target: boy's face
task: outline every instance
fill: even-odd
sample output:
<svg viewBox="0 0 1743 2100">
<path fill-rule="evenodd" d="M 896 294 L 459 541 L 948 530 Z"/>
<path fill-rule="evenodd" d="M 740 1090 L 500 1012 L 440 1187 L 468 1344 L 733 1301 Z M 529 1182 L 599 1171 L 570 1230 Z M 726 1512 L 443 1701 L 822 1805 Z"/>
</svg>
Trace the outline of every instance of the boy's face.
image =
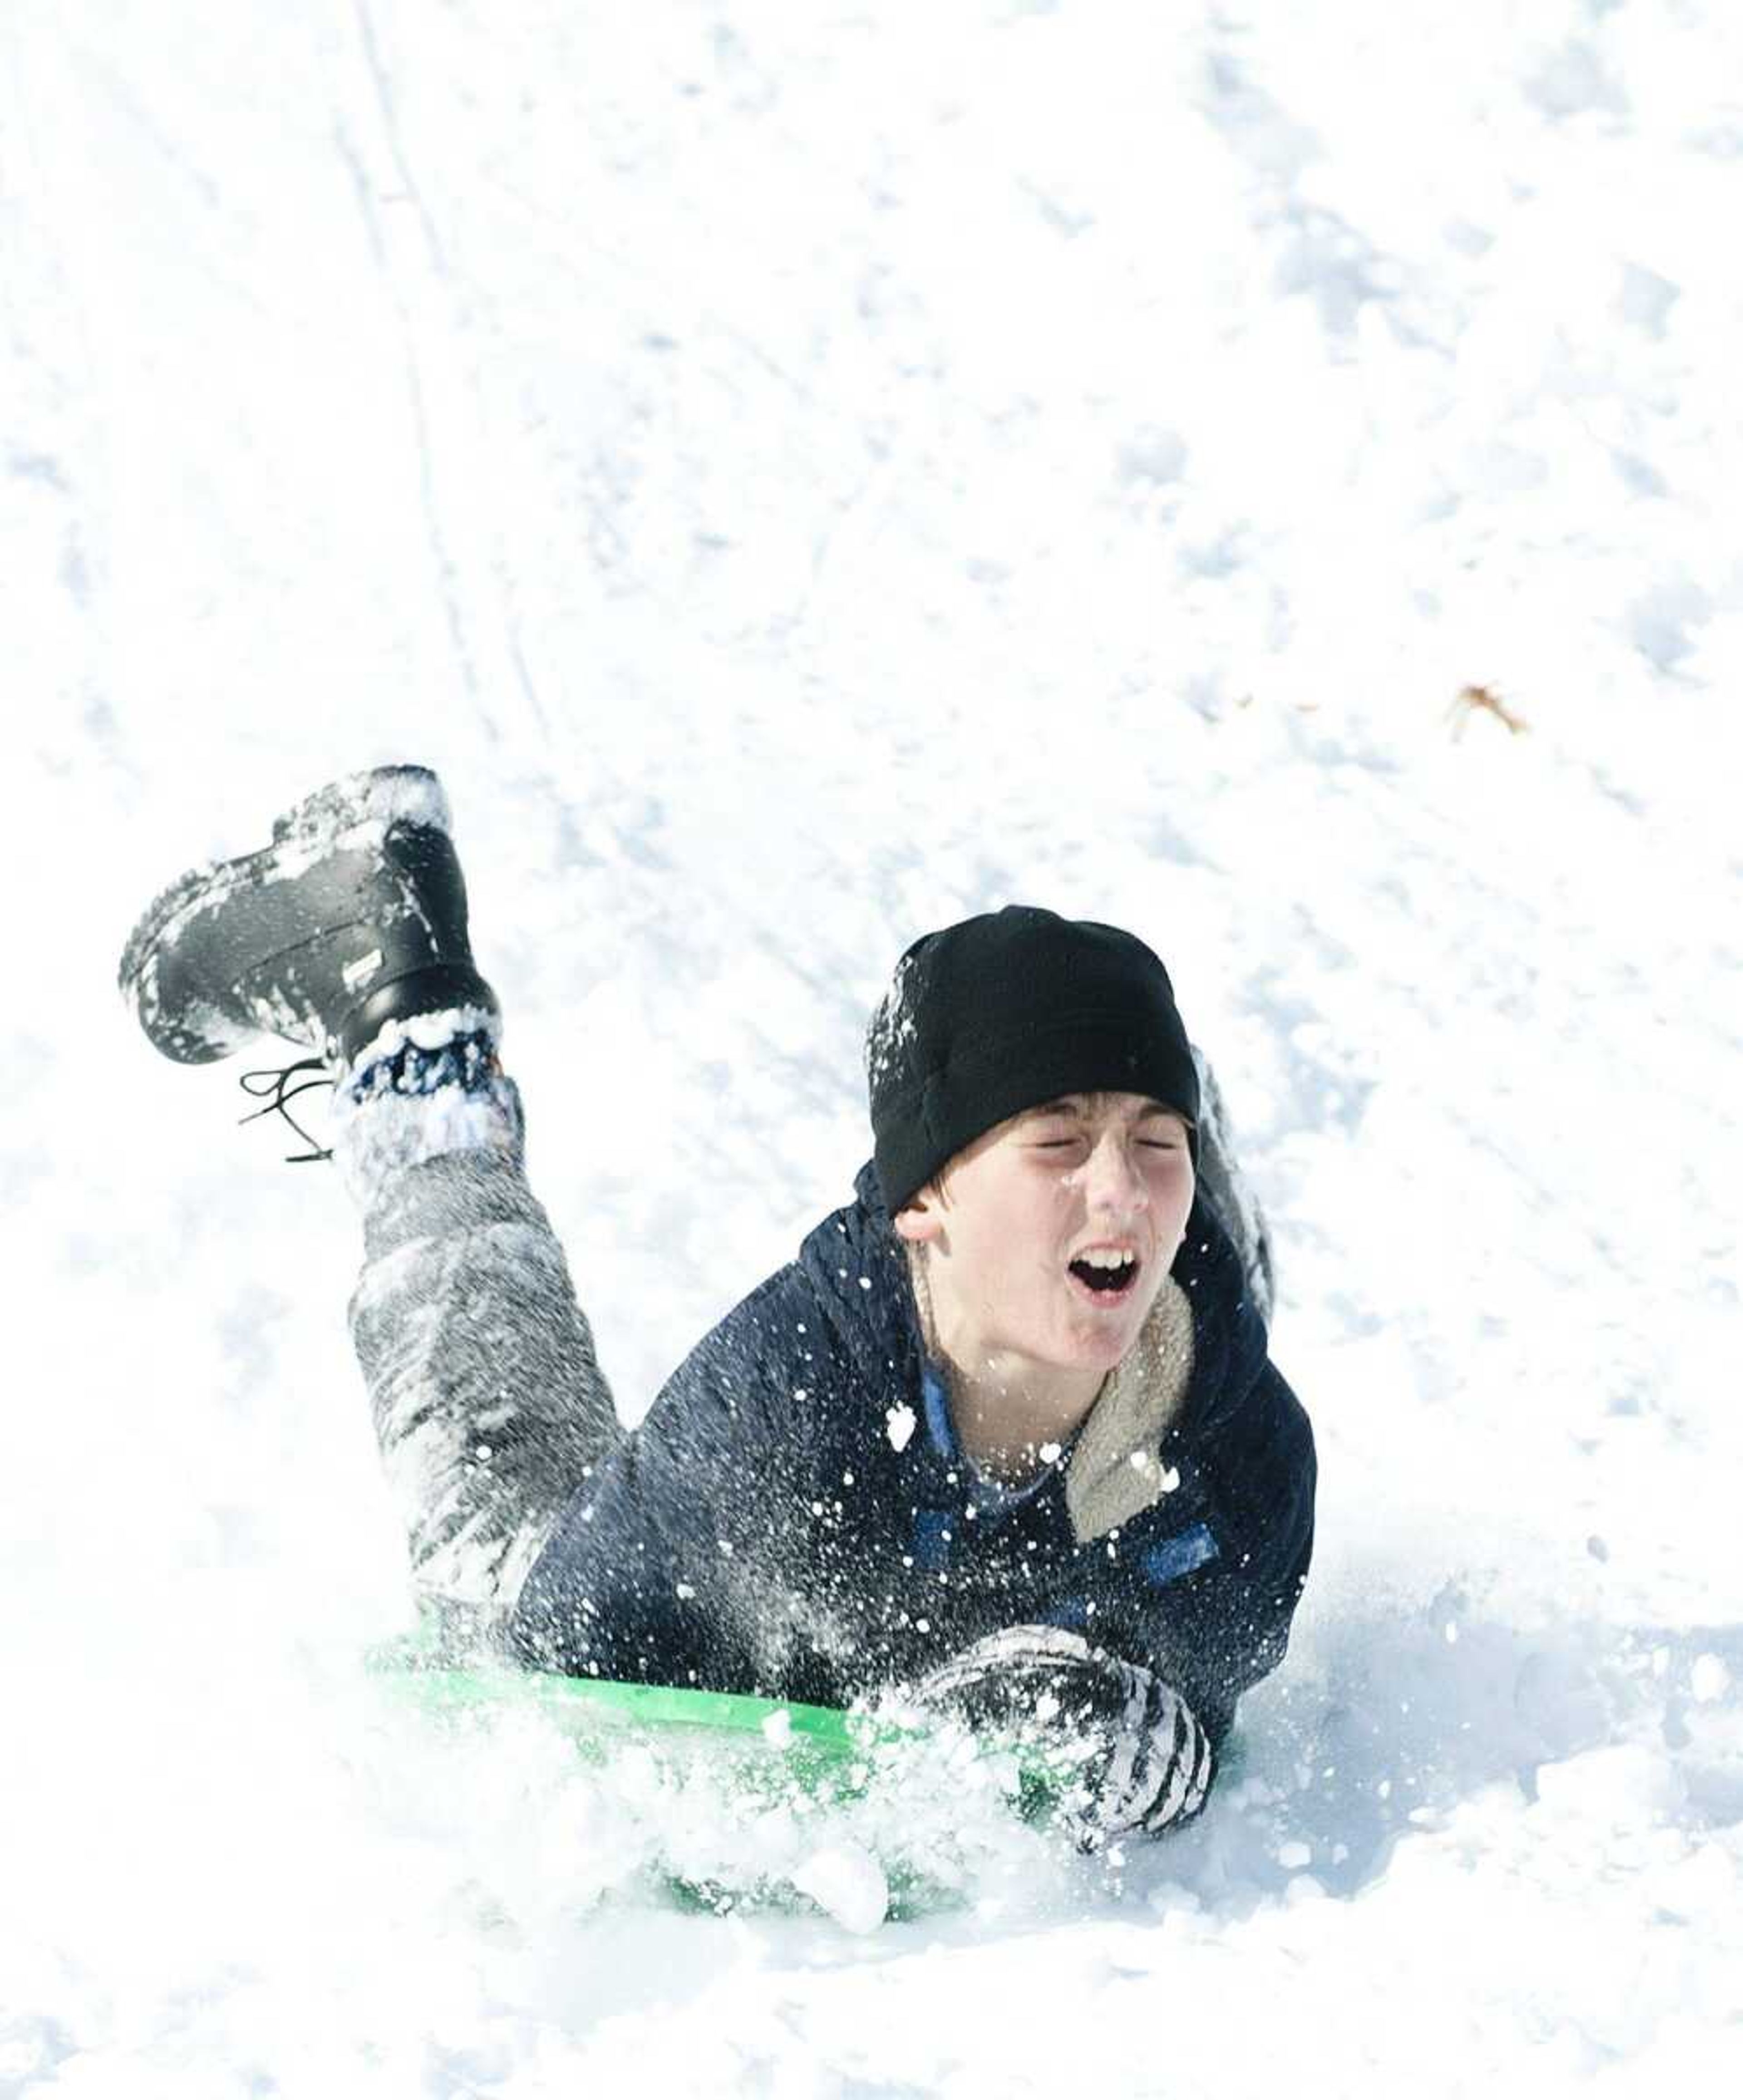
<svg viewBox="0 0 1743 2100">
<path fill-rule="evenodd" d="M 1066 1096 L 1002 1123 L 970 1145 L 894 1220 L 902 1238 L 922 1247 L 938 1342 L 956 1363 L 972 1370 L 1000 1367 L 1016 1377 L 1109 1371 L 1135 1342 L 1180 1242 L 1195 1187 L 1185 1122 L 1176 1114 L 1137 1094 L 1105 1093 Z"/>
</svg>

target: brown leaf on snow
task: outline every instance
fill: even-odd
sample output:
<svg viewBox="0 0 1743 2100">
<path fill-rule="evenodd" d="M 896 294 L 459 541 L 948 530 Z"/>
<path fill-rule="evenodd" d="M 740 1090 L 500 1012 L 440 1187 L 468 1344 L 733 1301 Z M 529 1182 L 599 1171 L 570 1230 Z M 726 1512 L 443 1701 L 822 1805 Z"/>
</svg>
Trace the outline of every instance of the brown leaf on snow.
<svg viewBox="0 0 1743 2100">
<path fill-rule="evenodd" d="M 1492 714 L 1515 735 L 1526 731 L 1528 726 L 1523 718 L 1507 708 L 1494 690 L 1486 686 L 1474 684 L 1464 686 L 1449 709 L 1454 737 L 1461 736 L 1472 712 L 1487 712 Z"/>
</svg>

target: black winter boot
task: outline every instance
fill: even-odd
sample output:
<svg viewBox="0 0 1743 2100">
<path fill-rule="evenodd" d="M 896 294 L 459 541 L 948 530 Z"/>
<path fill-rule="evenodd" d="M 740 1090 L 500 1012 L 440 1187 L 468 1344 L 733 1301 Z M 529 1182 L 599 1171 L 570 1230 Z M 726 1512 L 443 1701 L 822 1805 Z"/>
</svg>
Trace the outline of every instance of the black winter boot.
<svg viewBox="0 0 1743 2100">
<path fill-rule="evenodd" d="M 275 823 L 271 845 L 250 855 L 193 870 L 157 898 L 130 936 L 119 968 L 119 985 L 156 1048 L 178 1062 L 201 1063 L 223 1057 L 263 1033 L 305 1044 L 329 1061 L 352 1059 L 388 1022 L 457 1008 L 495 1017 L 497 1002 L 470 957 L 465 884 L 451 838 L 447 798 L 432 771 L 406 765 L 356 774 L 317 792 Z"/>
</svg>

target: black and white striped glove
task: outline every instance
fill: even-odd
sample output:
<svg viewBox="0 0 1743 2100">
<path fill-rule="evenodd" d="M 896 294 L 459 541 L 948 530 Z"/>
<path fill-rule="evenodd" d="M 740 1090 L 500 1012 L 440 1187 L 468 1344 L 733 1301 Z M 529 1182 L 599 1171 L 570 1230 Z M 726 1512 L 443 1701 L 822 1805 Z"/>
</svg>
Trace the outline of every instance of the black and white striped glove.
<svg viewBox="0 0 1743 2100">
<path fill-rule="evenodd" d="M 1081 1745 L 1081 1761 L 1065 1802 L 1065 1819 L 1088 1847 L 1127 1832 L 1156 1835 L 1196 1814 L 1206 1800 L 1214 1771 L 1210 1740 L 1185 1701 L 1150 1670 L 1092 1647 L 1074 1632 L 1044 1626 L 1017 1626 L 988 1635 L 938 1666 L 916 1685 L 915 1696 L 923 1707 L 958 1715 L 976 1730 L 992 1730 L 1035 1742 Z"/>
</svg>

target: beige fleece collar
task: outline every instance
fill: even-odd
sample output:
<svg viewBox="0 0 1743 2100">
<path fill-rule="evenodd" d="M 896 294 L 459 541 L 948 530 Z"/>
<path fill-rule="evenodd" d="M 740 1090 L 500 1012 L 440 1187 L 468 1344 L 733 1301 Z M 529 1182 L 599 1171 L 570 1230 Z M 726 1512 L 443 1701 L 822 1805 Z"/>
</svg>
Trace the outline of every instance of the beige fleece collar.
<svg viewBox="0 0 1743 2100">
<path fill-rule="evenodd" d="M 1178 1476 L 1158 1457 L 1161 1440 L 1178 1415 L 1190 1382 L 1194 1362 L 1194 1329 L 1190 1302 L 1172 1277 L 1167 1278 L 1136 1343 L 1111 1374 L 1079 1433 L 1066 1472 L 1066 1498 L 1074 1533 L 1081 1542 L 1100 1538 L 1152 1507 L 1178 1485 Z"/>
</svg>

